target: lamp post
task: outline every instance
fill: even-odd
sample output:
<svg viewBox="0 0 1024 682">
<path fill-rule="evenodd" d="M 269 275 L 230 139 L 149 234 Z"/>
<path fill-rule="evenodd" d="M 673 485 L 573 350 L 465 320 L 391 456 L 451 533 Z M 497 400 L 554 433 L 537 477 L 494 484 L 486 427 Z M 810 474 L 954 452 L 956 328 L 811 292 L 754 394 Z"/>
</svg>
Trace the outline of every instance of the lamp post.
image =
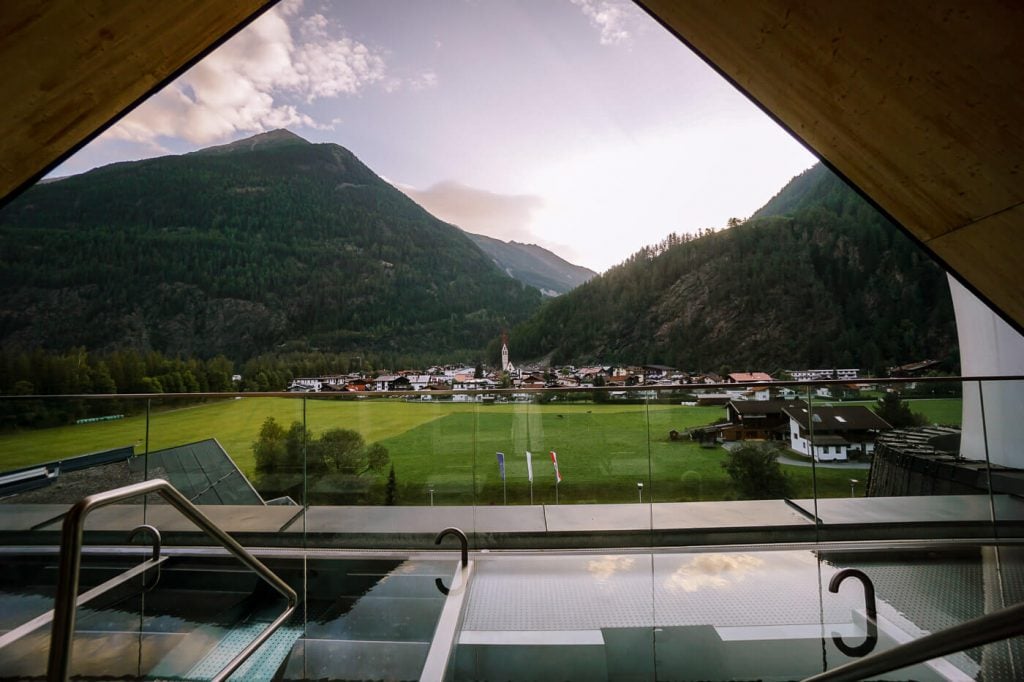
<svg viewBox="0 0 1024 682">
<path fill-rule="evenodd" d="M 855 497 L 855 487 L 858 482 L 859 482 L 858 479 L 849 479 L 850 485 L 851 497 Z"/>
<path fill-rule="evenodd" d="M 642 504 L 642 499 L 643 483 L 642 481 L 638 481 L 637 483 L 638 497 L 640 503 Z"/>
<path fill-rule="evenodd" d="M 434 486 L 429 484 L 428 488 L 430 499 L 430 507 L 434 506 Z"/>
</svg>

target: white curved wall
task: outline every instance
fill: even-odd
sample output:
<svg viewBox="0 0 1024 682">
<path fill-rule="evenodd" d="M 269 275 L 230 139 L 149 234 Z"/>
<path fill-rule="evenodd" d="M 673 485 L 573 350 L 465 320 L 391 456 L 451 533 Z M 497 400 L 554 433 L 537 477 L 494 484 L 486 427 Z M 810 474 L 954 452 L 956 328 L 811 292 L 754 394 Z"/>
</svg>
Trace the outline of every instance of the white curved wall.
<svg viewBox="0 0 1024 682">
<path fill-rule="evenodd" d="M 990 462 L 1024 468 L 1024 382 L 1003 382 L 969 383 L 964 386 L 961 454 L 968 459 L 985 459 L 985 440 L 987 436 Z M 962 376 L 993 376 L 1024 375 L 1024 338 L 994 313 L 980 300 L 953 278 L 948 277 L 957 322 Z M 980 397 L 984 402 L 984 424 Z"/>
</svg>

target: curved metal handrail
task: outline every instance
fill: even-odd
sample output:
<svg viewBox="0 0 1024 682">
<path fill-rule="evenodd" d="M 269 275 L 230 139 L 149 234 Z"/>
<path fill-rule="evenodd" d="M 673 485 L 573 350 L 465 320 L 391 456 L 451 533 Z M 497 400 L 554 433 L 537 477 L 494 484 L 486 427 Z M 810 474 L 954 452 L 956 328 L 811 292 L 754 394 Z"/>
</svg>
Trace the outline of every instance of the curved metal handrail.
<svg viewBox="0 0 1024 682">
<path fill-rule="evenodd" d="M 1020 603 L 920 638 L 807 678 L 802 682 L 845 681 L 855 681 L 982 645 L 1008 638 L 1024 633 L 1024 603 Z"/>
<path fill-rule="evenodd" d="M 210 537 L 217 541 L 240 561 L 253 570 L 287 599 L 287 609 L 238 654 L 213 678 L 213 682 L 220 682 L 229 676 L 290 617 L 296 608 L 297 596 L 295 591 L 229 535 L 217 526 L 174 487 L 162 478 L 147 481 L 88 496 L 72 506 L 65 517 L 62 528 L 59 570 L 47 672 L 49 682 L 64 682 L 68 677 L 74 628 L 85 517 L 94 509 L 137 496 L 153 493 L 158 494 Z"/>
</svg>

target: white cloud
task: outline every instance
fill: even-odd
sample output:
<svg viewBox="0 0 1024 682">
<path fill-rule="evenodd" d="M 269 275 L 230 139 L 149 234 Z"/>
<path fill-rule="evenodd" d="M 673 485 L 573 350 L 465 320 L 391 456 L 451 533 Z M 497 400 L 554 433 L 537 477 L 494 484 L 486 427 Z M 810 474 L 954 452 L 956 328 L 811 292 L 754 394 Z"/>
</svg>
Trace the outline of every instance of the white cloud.
<svg viewBox="0 0 1024 682">
<path fill-rule="evenodd" d="M 361 90 L 386 79 L 385 58 L 369 47 L 349 37 L 330 38 L 330 21 L 321 14 L 295 19 L 297 41 L 287 19 L 298 15 L 302 2 L 286 2 L 265 14 L 174 82 L 151 98 L 117 124 L 108 134 L 112 138 L 153 145 L 161 138 L 179 138 L 195 144 L 204 144 L 224 139 L 238 132 L 255 132 L 289 126 L 323 127 L 294 104 L 284 101 L 289 95 L 310 104 L 317 99 L 358 94 Z"/>
<path fill-rule="evenodd" d="M 537 241 L 527 227 L 534 213 L 543 206 L 543 202 L 538 196 L 524 195 L 505 195 L 471 187 L 452 181 L 443 181 L 423 190 L 419 190 L 408 186 L 396 185 L 399 189 L 434 215 L 441 219 L 456 225 L 468 231 L 505 240 Z"/>
<path fill-rule="evenodd" d="M 408 87 L 412 90 L 425 90 L 435 88 L 438 83 L 438 76 L 434 71 L 429 71 L 423 73 L 416 77 L 409 80 Z"/>
<path fill-rule="evenodd" d="M 600 29 L 600 42 L 605 45 L 613 45 L 629 42 L 632 37 L 631 29 L 636 10 L 633 6 L 617 0 L 569 0 L 575 5 Z"/>
<path fill-rule="evenodd" d="M 570 262 L 577 262 L 577 250 L 566 243 L 543 238 L 529 228 L 536 215 L 544 209 L 545 201 L 541 196 L 526 194 L 501 194 L 467 186 L 453 181 L 442 181 L 422 190 L 387 180 L 433 215 L 466 231 L 502 240 L 538 245 L 555 253 Z"/>
<path fill-rule="evenodd" d="M 323 15 L 318 13 L 303 20 L 299 24 L 302 37 L 308 39 L 321 39 L 326 37 L 326 29 L 329 21 Z"/>
<path fill-rule="evenodd" d="M 765 564 L 763 560 L 752 555 L 707 554 L 698 556 L 689 562 L 681 566 L 665 580 L 664 585 L 669 592 L 695 592 L 706 588 L 723 589 L 743 581 L 749 573 L 755 571 Z"/>
</svg>

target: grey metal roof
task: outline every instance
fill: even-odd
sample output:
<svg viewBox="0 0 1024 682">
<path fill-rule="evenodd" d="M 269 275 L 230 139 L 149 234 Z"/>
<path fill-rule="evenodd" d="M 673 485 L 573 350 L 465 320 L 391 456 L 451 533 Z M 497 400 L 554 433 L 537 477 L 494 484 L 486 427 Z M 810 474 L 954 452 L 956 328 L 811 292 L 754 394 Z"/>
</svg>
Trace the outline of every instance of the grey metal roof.
<svg viewBox="0 0 1024 682">
<path fill-rule="evenodd" d="M 165 478 L 195 504 L 226 504 L 239 505 L 264 504 L 262 498 L 234 463 L 215 438 L 152 452 L 132 459 L 131 464 L 133 471 L 144 472 L 148 478 Z"/>
</svg>

